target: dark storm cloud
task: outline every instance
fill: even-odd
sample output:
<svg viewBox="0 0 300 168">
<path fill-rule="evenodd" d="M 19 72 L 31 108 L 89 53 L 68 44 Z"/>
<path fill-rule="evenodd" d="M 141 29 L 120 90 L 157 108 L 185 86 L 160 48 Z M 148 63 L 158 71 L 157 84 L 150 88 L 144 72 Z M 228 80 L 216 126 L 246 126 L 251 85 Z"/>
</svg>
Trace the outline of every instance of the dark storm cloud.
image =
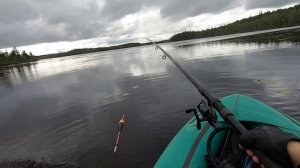
<svg viewBox="0 0 300 168">
<path fill-rule="evenodd" d="M 74 1 L 58 0 L 45 1 L 37 0 L 25 1 L 27 0 L 4 0 L 0 6 L 0 48 L 10 47 L 16 45 L 16 46 L 33 44 L 37 43 L 85 39 L 94 37 L 103 34 L 106 24 L 104 20 L 102 20 L 100 15 L 101 7 L 95 0 Z"/>
<path fill-rule="evenodd" d="M 247 0 L 245 5 L 246 9 L 264 8 L 280 7 L 291 3 L 299 3 L 300 1 L 300 0 Z"/>
<path fill-rule="evenodd" d="M 26 20 L 38 17 L 38 13 L 35 11 L 31 10 L 32 8 L 32 6 L 24 1 L 21 1 L 17 3 L 15 1 L 11 0 L 5 0 L 0 2 L 0 18 L 1 24 L 8 24 L 18 22 L 26 21 Z M 24 13 L 25 12 L 27 13 Z"/>
</svg>

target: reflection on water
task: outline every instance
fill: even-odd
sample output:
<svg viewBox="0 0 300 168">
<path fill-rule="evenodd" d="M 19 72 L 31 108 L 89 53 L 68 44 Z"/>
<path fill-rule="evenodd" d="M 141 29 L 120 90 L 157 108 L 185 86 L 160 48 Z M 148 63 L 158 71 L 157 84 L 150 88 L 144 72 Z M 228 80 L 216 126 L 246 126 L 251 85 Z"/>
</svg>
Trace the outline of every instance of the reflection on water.
<svg viewBox="0 0 300 168">
<path fill-rule="evenodd" d="M 66 73 L 71 73 L 77 71 L 81 71 L 85 69 L 97 67 L 107 67 L 116 73 L 127 73 L 133 76 L 139 76 L 149 74 L 158 73 L 156 74 L 163 73 L 165 70 L 163 64 L 158 64 L 162 61 L 155 59 L 151 59 L 151 57 L 156 57 L 150 48 L 146 50 L 151 54 L 145 54 L 146 51 L 137 51 L 133 49 L 129 49 L 125 50 L 119 50 L 113 51 L 88 54 L 77 56 L 72 56 L 60 58 L 54 58 L 50 59 L 42 60 L 25 65 L 13 67 L 2 68 L 0 72 L 0 77 L 8 81 L 12 85 L 18 85 L 24 82 L 29 82 L 33 80 L 37 80 L 42 78 L 49 77 Z M 134 59 L 133 59 L 132 55 L 139 57 Z"/>
<path fill-rule="evenodd" d="M 175 66 L 168 60 L 161 60 L 161 52 L 154 50 L 153 45 L 133 48 L 42 60 L 27 65 L 1 68 L 0 73 L 0 159 L 15 159 L 34 158 L 38 160 L 75 162 L 84 167 L 106 167 L 111 154 L 116 133 L 118 119 L 125 111 L 126 115 L 126 123 L 119 150 L 114 163 L 116 167 L 152 167 L 160 154 L 174 135 L 190 117 L 184 114 L 184 110 L 198 104 L 201 97 Z M 299 47 L 293 43 L 265 44 L 246 43 L 242 44 L 219 42 L 204 42 L 200 40 L 184 41 L 161 45 L 182 64 L 186 69 L 215 94 L 221 97 L 229 94 L 238 93 L 248 95 L 263 101 L 299 120 L 300 120 L 299 106 L 300 100 L 300 66 Z"/>
</svg>

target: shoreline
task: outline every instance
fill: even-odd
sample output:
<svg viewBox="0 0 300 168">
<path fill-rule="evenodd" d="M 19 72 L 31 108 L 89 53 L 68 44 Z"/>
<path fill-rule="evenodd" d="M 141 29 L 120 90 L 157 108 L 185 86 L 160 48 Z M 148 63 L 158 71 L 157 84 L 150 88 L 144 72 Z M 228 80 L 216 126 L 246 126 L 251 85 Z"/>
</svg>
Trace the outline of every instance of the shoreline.
<svg viewBox="0 0 300 168">
<path fill-rule="evenodd" d="M 272 29 L 264 30 L 249 32 L 233 34 L 224 35 L 220 36 L 213 36 L 204 38 L 190 39 L 191 40 L 197 40 L 209 38 L 213 39 L 205 41 L 206 42 L 220 41 L 227 42 L 237 42 L 241 43 L 254 42 L 259 43 L 282 42 L 300 42 L 300 26 L 291 26 L 293 27 L 288 27 Z M 43 59 L 47 59 L 64 57 L 77 55 L 93 53 L 107 51 L 122 49 L 151 45 L 151 43 L 147 42 L 145 43 L 129 43 L 116 46 L 107 47 L 99 48 L 95 48 L 75 49 L 67 52 L 61 53 L 44 55 L 38 56 L 34 56 L 33 60 L 26 62 L 19 63 L 15 64 L 0 65 L 0 68 L 19 66 L 30 64 Z M 163 40 L 156 43 L 170 43 L 175 42 L 190 41 L 188 40 L 173 41 L 167 40 Z M 81 51 L 78 53 L 74 53 L 74 51 Z M 296 36 L 291 37 L 291 35 L 297 35 Z M 277 38 L 280 37 L 280 39 Z"/>
</svg>

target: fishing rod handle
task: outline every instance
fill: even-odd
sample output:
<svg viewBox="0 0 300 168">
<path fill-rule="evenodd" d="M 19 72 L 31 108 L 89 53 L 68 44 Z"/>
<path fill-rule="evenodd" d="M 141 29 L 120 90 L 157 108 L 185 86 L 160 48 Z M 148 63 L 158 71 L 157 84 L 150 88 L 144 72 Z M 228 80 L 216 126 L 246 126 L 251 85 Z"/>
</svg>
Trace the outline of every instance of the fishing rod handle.
<svg viewBox="0 0 300 168">
<path fill-rule="evenodd" d="M 265 153 L 258 151 L 260 150 L 253 149 L 253 151 L 254 155 L 258 157 L 261 163 L 262 163 L 261 168 L 284 168 L 280 166 L 276 163 L 270 159 L 269 158 L 269 157 L 264 154 Z"/>
<path fill-rule="evenodd" d="M 261 168 L 283 168 L 280 166 L 272 160 L 266 155 L 262 152 L 256 149 L 251 149 L 253 152 L 255 156 L 257 156 L 262 164 Z M 248 130 L 238 121 L 232 116 L 234 115 L 229 115 L 228 114 L 227 119 L 233 126 L 233 127 L 237 129 L 237 131 L 241 133 L 241 135 L 246 133 Z"/>
</svg>

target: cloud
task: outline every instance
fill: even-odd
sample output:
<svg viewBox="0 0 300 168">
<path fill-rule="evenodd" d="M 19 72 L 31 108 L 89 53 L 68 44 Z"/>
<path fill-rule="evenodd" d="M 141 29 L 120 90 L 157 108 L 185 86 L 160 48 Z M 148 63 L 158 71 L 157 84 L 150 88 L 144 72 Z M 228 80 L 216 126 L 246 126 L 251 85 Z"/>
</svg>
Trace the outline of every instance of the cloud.
<svg viewBox="0 0 300 168">
<path fill-rule="evenodd" d="M 217 13 L 225 11 L 238 6 L 240 5 L 241 1 L 237 0 L 218 0 L 218 2 L 211 0 L 184 0 L 186 1 L 178 0 L 170 0 L 162 7 L 161 12 L 162 17 L 169 17 L 173 19 L 174 20 L 180 20 L 187 17 L 191 17 L 207 13 Z"/>
<path fill-rule="evenodd" d="M 113 20 L 113 21 L 121 18 L 129 14 L 133 14 L 139 11 L 140 11 L 143 6 L 143 2 L 144 3 L 148 1 L 136 0 L 106 0 L 104 4 L 103 9 L 101 12 L 102 16 L 109 20 Z"/>
<path fill-rule="evenodd" d="M 101 14 L 111 20 L 115 20 L 120 19 L 125 16 L 129 14 L 133 14 L 138 12 L 145 8 L 151 8 L 155 7 L 161 10 L 161 16 L 164 18 L 168 17 L 178 21 L 184 18 L 188 17 L 192 17 L 200 14 L 207 13 L 214 13 L 221 12 L 236 6 L 233 5 L 239 5 L 243 2 L 240 0 L 221 0 L 216 3 L 215 1 L 199 0 L 184 0 L 186 1 L 178 0 L 106 0 Z"/>
<path fill-rule="evenodd" d="M 28 20 L 29 19 L 39 18 L 38 17 L 38 13 L 35 11 L 31 10 L 33 6 L 25 1 L 3 0 L 5 1 L 1 1 L 0 12 L 0 18 L 1 24 L 9 24 L 19 22 L 23 22 Z"/>
<path fill-rule="evenodd" d="M 281 7 L 285 5 L 287 5 L 293 3 L 299 3 L 300 1 L 300 0 L 246 0 L 245 7 L 247 9 L 265 8 L 270 8 Z"/>
<path fill-rule="evenodd" d="M 198 27 L 202 28 L 215 26 L 219 24 L 223 24 L 232 20 L 232 14 L 226 15 L 226 20 L 219 16 L 219 14 L 239 8 L 252 9 L 270 7 L 278 7 L 300 1 L 288 0 L 283 1 L 279 0 L 184 0 L 186 1 L 178 0 L 79 0 L 81 1 L 70 0 L 2 0 L 0 7 L 0 48 L 29 45 L 41 43 L 47 43 L 63 41 L 76 41 L 81 40 L 96 39 L 107 44 L 116 44 L 118 40 L 122 42 L 140 41 L 138 39 L 147 36 L 155 36 L 167 37 L 171 34 L 185 29 L 190 27 L 194 28 Z M 208 16 L 214 18 L 220 18 L 220 19 L 210 23 Z M 95 42 L 92 46 L 99 43 Z"/>
<path fill-rule="evenodd" d="M 93 0 L 72 1 L 58 0 L 45 1 L 35 0 L 28 1 L 24 0 L 5 0 L 1 2 L 0 11 L 0 48 L 23 45 L 27 45 L 36 43 L 75 40 L 86 39 L 99 36 L 105 33 L 103 31 L 107 24 L 101 18 L 100 13 L 102 6 L 101 2 Z"/>
</svg>

